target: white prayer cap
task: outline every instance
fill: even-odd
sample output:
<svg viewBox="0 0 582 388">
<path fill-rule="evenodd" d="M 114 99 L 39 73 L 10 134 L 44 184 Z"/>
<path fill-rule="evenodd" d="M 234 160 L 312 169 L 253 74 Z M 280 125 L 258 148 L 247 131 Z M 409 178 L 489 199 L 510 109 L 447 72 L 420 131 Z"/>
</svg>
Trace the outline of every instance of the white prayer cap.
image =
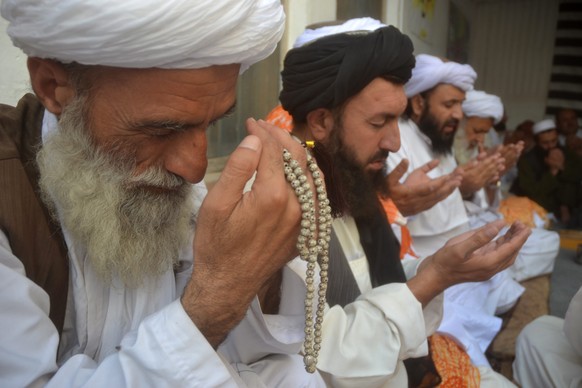
<svg viewBox="0 0 582 388">
<path fill-rule="evenodd" d="M 273 52 L 283 33 L 285 15 L 279 0 L 4 0 L 1 9 L 2 16 L 10 22 L 7 32 L 15 45 L 23 50 L 27 56 L 55 59 L 64 63 L 76 62 L 87 65 L 99 65 L 130 68 L 149 68 L 192 69 L 218 65 L 240 63 L 242 72 L 254 63 L 266 57 Z"/>
<path fill-rule="evenodd" d="M 473 85 L 477 77 L 476 73 L 470 65 L 455 63 L 457 62 L 443 62 L 440 58 L 425 54 L 420 54 L 416 56 L 416 64 L 412 72 L 412 77 L 405 85 L 405 93 L 408 98 L 431 89 L 441 83 L 450 84 L 466 92 L 473 89 Z"/>
<path fill-rule="evenodd" d="M 556 127 L 555 121 L 552 119 L 545 119 L 535 123 L 532 130 L 534 135 L 553 129 L 557 128 Z"/>
<path fill-rule="evenodd" d="M 361 18 L 357 18 L 348 20 L 342 24 L 322 27 L 314 29 L 306 29 L 296 40 L 293 46 L 295 48 L 322 37 L 350 31 L 373 31 L 381 27 L 385 27 L 386 25 L 375 19 L 368 17 Z"/>
<path fill-rule="evenodd" d="M 465 116 L 470 117 L 492 118 L 495 124 L 499 123 L 503 117 L 504 109 L 500 98 L 494 95 L 488 94 L 483 91 L 470 90 L 466 94 L 462 107 Z"/>
</svg>

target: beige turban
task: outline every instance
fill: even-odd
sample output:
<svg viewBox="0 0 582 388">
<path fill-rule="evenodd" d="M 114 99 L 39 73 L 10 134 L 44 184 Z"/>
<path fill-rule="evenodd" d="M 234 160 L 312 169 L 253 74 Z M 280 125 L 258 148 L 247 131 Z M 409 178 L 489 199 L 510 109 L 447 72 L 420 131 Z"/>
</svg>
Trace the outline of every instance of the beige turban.
<svg viewBox="0 0 582 388">
<path fill-rule="evenodd" d="M 472 90 L 467 92 L 462 107 L 465 116 L 470 117 L 490 118 L 494 120 L 494 125 L 500 122 L 503 116 L 504 109 L 500 97 L 480 91 Z"/>
<path fill-rule="evenodd" d="M 441 83 L 451 84 L 465 92 L 472 89 L 475 81 L 477 77 L 476 73 L 470 65 L 465 65 L 454 62 L 443 62 L 440 58 L 425 54 L 416 55 L 416 64 L 412 72 L 412 77 L 405 85 L 405 91 L 408 98 L 431 89 Z"/>
<path fill-rule="evenodd" d="M 3 0 L 1 15 L 10 22 L 7 31 L 15 46 L 21 48 L 27 56 L 55 59 L 65 63 L 77 62 L 82 64 L 132 68 L 146 68 L 193 69 L 216 65 L 241 63 L 241 72 L 273 52 L 283 33 L 285 16 L 280 0 Z"/>
</svg>

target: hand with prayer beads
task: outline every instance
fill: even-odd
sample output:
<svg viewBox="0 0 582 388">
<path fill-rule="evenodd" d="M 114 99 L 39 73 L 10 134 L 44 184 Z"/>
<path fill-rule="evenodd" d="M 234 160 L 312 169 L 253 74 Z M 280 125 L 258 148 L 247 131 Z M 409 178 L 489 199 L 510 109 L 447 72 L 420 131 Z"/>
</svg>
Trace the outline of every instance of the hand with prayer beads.
<svg viewBox="0 0 582 388">
<path fill-rule="evenodd" d="M 192 311 L 191 317 L 212 344 L 216 347 L 243 316 L 249 304 L 265 283 L 269 282 L 287 262 L 297 255 L 296 247 L 302 213 L 296 194 L 287 181 L 284 172 L 283 150 L 287 149 L 305 172 L 307 166 L 305 149 L 286 132 L 266 122 L 249 119 L 246 124 L 249 134 L 231 155 L 219 179 L 208 194 L 200 209 L 194 242 L 194 272 L 182 298 L 182 302 L 187 312 Z M 209 300 L 202 294 L 215 294 L 212 305 L 196 306 L 196 300 Z M 243 193 L 244 186 L 256 171 L 256 177 L 250 190 Z M 307 183 L 314 188 L 312 176 L 307 173 Z M 200 316 L 209 318 L 204 322 L 197 322 Z M 200 314 L 200 309 L 210 310 L 209 314 Z"/>
<path fill-rule="evenodd" d="M 407 170 L 409 163 L 407 159 L 403 159 L 386 177 L 390 193 L 390 197 L 396 205 L 399 211 L 405 216 L 417 214 L 430 208 L 450 195 L 461 184 L 463 173 L 462 169 L 458 168 L 451 173 L 432 179 L 427 174 L 438 165 L 439 160 L 433 160 L 418 168 L 411 172 L 404 182 L 400 184 L 400 180 Z"/>
<path fill-rule="evenodd" d="M 469 231 L 449 240 L 444 247 L 431 256 L 427 257 L 420 265 L 417 271 L 417 275 L 408 282 L 410 289 L 420 302 L 424 304 L 428 303 L 432 298 L 451 286 L 459 283 L 484 281 L 513 264 L 519 251 L 531 233 L 530 229 L 520 222 L 515 222 L 504 235 L 494 240 L 501 229 L 505 226 L 504 221 L 498 220 L 475 230 Z"/>
</svg>

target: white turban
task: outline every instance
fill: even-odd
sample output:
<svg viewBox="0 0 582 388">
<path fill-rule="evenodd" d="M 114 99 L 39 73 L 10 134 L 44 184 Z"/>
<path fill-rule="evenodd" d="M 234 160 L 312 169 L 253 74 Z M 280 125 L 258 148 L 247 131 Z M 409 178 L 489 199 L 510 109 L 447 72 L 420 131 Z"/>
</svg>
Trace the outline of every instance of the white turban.
<svg viewBox="0 0 582 388">
<path fill-rule="evenodd" d="M 535 123 L 532 129 L 534 135 L 556 128 L 555 121 L 552 119 L 545 119 L 536 123 Z"/>
<path fill-rule="evenodd" d="M 498 124 L 501 120 L 503 116 L 504 110 L 501 99 L 497 96 L 486 93 L 482 91 L 471 90 L 467 92 L 462 107 L 465 116 L 470 117 L 492 118 L 494 120 L 494 124 Z"/>
<path fill-rule="evenodd" d="M 218 65 L 240 63 L 242 72 L 254 63 L 266 57 L 273 52 L 283 33 L 285 16 L 280 0 L 3 0 L 1 15 L 10 22 L 7 31 L 15 46 L 21 48 L 27 56 L 56 59 L 64 63 L 77 62 L 82 64 L 132 68 L 192 69 Z"/>
<path fill-rule="evenodd" d="M 326 26 L 315 29 L 306 29 L 296 40 L 293 47 L 296 48 L 314 40 L 327 36 L 352 31 L 373 31 L 381 27 L 385 27 L 386 25 L 375 19 L 368 17 L 359 18 L 351 19 L 339 25 Z"/>
<path fill-rule="evenodd" d="M 477 77 L 476 73 L 470 65 L 465 65 L 454 62 L 443 62 L 440 58 L 425 54 L 420 54 L 416 56 L 416 64 L 412 72 L 412 77 L 405 85 L 405 93 L 408 98 L 412 97 L 418 94 L 431 89 L 441 83 L 450 84 L 466 92 L 473 89 L 473 85 Z"/>
</svg>

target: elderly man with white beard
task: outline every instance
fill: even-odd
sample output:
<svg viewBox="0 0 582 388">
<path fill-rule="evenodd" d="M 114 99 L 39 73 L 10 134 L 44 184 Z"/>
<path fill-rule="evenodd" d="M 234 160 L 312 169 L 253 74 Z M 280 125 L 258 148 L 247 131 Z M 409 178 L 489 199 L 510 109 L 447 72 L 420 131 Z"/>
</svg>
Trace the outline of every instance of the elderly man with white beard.
<svg viewBox="0 0 582 388">
<path fill-rule="evenodd" d="M 484 145 L 485 135 L 491 130 L 492 126 L 500 121 L 503 115 L 503 106 L 499 97 L 480 91 L 473 90 L 467 92 L 462 107 L 465 117 L 461 122 L 455 137 L 454 148 L 454 156 L 459 164 L 465 164 L 478 157 L 479 153 L 487 153 L 498 152 L 503 156 L 505 163 L 502 175 L 515 165 L 523 149 L 523 142 L 499 146 L 492 149 L 486 149 Z M 520 255 L 510 270 L 512 276 L 517 282 L 552 272 L 560 241 L 558 233 L 546 230 L 541 227 L 532 228 L 532 236 L 520 251 Z M 474 193 L 471 199 L 464 202 L 471 228 L 476 228 L 503 217 L 498 211 L 501 198 L 501 192 L 498 184 L 489 184 Z"/>
<path fill-rule="evenodd" d="M 249 134 L 232 154 L 221 177 L 207 196 L 202 181 L 206 168 L 206 128 L 234 108 L 238 74 L 273 51 L 283 32 L 284 13 L 278 0 L 93 2 L 81 0 L 49 1 L 6 0 L 2 4 L 2 16 L 9 21 L 8 35 L 27 56 L 33 94 L 26 95 L 16 107 L 0 106 L 0 160 L 2 195 L 0 202 L 0 328 L 0 386 L 199 386 L 323 386 L 318 373 L 308 375 L 298 354 L 303 340 L 303 306 L 287 306 L 266 295 L 287 295 L 291 286 L 284 265 L 295 256 L 302 209 L 284 174 L 283 149 L 287 149 L 303 169 L 307 168 L 304 148 L 284 132 L 251 119 L 246 122 Z M 250 191 L 243 194 L 245 183 L 256 171 L 256 179 Z M 276 332 L 288 316 L 293 330 Z"/>
</svg>

